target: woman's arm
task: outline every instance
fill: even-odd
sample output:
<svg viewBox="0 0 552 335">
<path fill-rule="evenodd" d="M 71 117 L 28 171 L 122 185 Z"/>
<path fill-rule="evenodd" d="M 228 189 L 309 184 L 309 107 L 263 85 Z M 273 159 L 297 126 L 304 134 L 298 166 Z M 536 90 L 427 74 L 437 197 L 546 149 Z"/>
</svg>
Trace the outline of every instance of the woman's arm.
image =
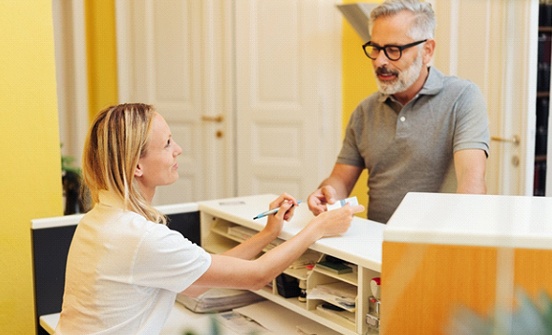
<svg viewBox="0 0 552 335">
<path fill-rule="evenodd" d="M 247 260 L 226 255 L 213 255 L 211 265 L 207 271 L 198 279 L 190 289 L 186 290 L 184 294 L 198 293 L 197 289 L 204 288 L 219 287 L 257 290 L 261 288 L 285 270 L 291 263 L 302 255 L 314 242 L 323 237 L 344 233 L 349 227 L 355 213 L 362 212 L 365 207 L 347 205 L 342 208 L 322 213 L 310 221 L 298 234 L 254 260 Z"/>
</svg>

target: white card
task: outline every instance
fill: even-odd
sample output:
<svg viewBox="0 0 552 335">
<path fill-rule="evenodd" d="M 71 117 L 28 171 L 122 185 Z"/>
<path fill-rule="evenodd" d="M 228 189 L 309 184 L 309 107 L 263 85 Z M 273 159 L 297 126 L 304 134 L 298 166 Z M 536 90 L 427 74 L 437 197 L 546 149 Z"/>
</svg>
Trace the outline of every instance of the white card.
<svg viewBox="0 0 552 335">
<path fill-rule="evenodd" d="M 356 195 L 355 197 L 351 197 L 346 199 L 336 201 L 334 204 L 327 204 L 327 211 L 332 210 L 340 208 L 346 204 L 348 203 L 352 206 L 358 205 L 358 201 Z"/>
</svg>

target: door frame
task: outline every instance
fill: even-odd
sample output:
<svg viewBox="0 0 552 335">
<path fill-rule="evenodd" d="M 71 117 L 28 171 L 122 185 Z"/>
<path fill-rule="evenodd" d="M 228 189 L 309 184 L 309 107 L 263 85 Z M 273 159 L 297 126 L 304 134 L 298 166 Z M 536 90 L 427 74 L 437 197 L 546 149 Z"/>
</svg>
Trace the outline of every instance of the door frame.
<svg viewBox="0 0 552 335">
<path fill-rule="evenodd" d="M 84 0 L 67 1 L 63 0 L 52 0 L 52 7 L 55 49 L 57 92 L 60 141 L 62 145 L 61 153 L 74 158 L 74 165 L 80 166 L 85 139 L 89 124 L 87 56 Z"/>
</svg>

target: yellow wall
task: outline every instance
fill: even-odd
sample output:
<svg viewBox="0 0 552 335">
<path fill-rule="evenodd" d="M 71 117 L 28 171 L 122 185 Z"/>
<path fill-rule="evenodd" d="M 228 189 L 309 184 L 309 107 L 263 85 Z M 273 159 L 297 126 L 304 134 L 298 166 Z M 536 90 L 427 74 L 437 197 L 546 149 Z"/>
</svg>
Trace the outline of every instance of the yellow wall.
<svg viewBox="0 0 552 335">
<path fill-rule="evenodd" d="M 102 109 L 110 105 L 118 104 L 117 75 L 116 33 L 115 22 L 115 5 L 114 0 L 103 1 L 85 0 L 86 22 L 87 49 L 88 63 L 89 107 L 89 115 L 91 120 Z"/>
<path fill-rule="evenodd" d="M 369 95 L 377 91 L 377 87 L 372 70 L 371 62 L 364 54 L 361 47 L 363 43 L 362 39 L 358 35 L 348 22 L 344 19 L 343 28 L 343 43 L 342 47 L 343 71 L 343 131 L 344 131 L 350 116 L 353 111 L 360 102 Z M 352 192 L 351 196 L 357 196 L 359 203 L 366 205 L 368 200 L 366 183 L 367 181 L 366 169 L 361 176 Z M 364 1 L 346 0 L 342 3 L 364 2 L 373 3 L 379 1 Z"/>
<path fill-rule="evenodd" d="M 15 1 L 0 1 L 0 51 L 0 93 L 1 109 L 0 154 L 2 158 L 0 178 L 0 224 L 0 329 L 3 334 L 35 334 L 30 229 L 30 219 L 63 214 L 62 205 L 61 172 L 55 73 L 55 68 L 51 0 Z"/>
</svg>

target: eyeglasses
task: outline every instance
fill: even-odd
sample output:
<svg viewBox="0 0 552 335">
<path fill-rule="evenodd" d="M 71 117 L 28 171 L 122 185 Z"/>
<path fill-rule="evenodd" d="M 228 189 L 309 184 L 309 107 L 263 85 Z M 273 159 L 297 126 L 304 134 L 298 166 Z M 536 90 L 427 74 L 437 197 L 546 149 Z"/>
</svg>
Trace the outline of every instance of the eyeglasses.
<svg viewBox="0 0 552 335">
<path fill-rule="evenodd" d="M 427 41 L 428 39 L 418 41 L 401 46 L 399 45 L 395 45 L 387 44 L 389 45 L 379 46 L 374 44 L 370 41 L 366 43 L 362 46 L 365 54 L 369 59 L 375 60 L 378 56 L 380 51 L 383 50 L 387 58 L 392 61 L 398 61 L 402 56 L 402 51 L 406 49 L 420 44 Z"/>
</svg>

